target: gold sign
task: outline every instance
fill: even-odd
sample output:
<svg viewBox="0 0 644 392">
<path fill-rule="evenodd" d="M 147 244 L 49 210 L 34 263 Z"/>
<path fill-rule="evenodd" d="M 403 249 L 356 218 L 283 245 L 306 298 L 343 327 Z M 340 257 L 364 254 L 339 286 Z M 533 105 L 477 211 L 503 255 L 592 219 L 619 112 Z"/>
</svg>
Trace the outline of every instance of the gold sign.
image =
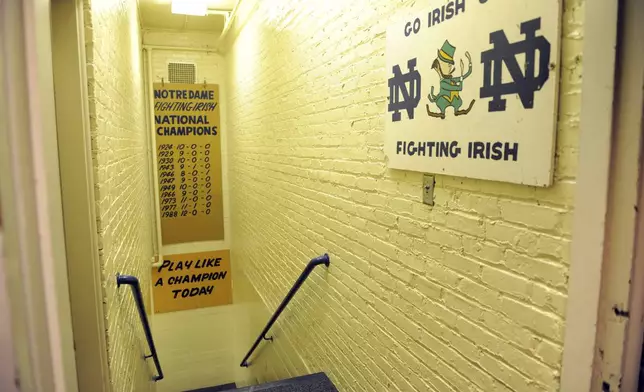
<svg viewBox="0 0 644 392">
<path fill-rule="evenodd" d="M 232 291 L 230 265 L 230 250 L 217 251 L 165 256 L 161 267 L 153 268 L 152 275 L 155 313 L 164 313 L 183 310 L 232 304 Z"/>
<path fill-rule="evenodd" d="M 218 85 L 205 84 L 166 84 L 154 83 L 155 128 L 158 166 L 162 237 L 163 244 L 217 240 L 224 240 L 222 176 L 221 157 L 220 98 Z"/>
</svg>

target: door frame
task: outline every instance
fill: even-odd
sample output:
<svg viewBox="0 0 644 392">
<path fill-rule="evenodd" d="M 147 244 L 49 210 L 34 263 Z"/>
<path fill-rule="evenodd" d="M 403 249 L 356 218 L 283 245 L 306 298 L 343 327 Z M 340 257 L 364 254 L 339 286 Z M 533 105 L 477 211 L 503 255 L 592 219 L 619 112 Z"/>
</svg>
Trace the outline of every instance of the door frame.
<svg viewBox="0 0 644 392">
<path fill-rule="evenodd" d="M 14 358 L 14 347 L 12 329 L 12 318 L 9 306 L 9 297 L 6 284 L 4 252 L 3 249 L 3 233 L 1 213 L 0 207 L 0 390 L 8 392 L 19 392 L 18 387 L 15 381 L 16 375 L 16 364 Z"/>
<path fill-rule="evenodd" d="M 6 279 L 17 376 L 20 390 L 43 392 L 77 392 L 76 371 L 68 287 L 59 177 L 54 105 L 49 4 L 49 0 L 0 0 L 0 196 L 4 229 L 4 263 L 2 267 Z"/>
<path fill-rule="evenodd" d="M 618 16 L 618 2 L 601 0 L 587 0 L 585 4 L 583 44 L 583 76 L 581 88 L 580 134 L 579 143 L 579 169 L 577 174 L 569 282 L 560 391 L 590 392 L 593 375 L 603 264 L 611 161 L 611 144 L 613 113 L 612 104 L 615 86 L 614 81 Z"/>
<path fill-rule="evenodd" d="M 51 0 L 52 34 L 52 48 L 55 91 L 65 92 L 56 96 L 56 115 L 63 213 L 72 317 L 79 391 L 110 392 L 111 388 L 108 360 L 105 315 L 103 299 L 102 276 L 100 265 L 93 166 L 91 144 L 89 105 L 87 85 L 83 0 Z"/>
<path fill-rule="evenodd" d="M 633 285 L 631 289 L 629 305 L 630 319 L 627 326 L 623 349 L 622 380 L 622 391 L 633 391 L 638 390 L 638 383 L 644 383 L 644 380 L 640 380 L 640 372 L 641 362 L 644 340 L 644 212 L 644 168 L 644 162 L 641 162 L 640 169 L 639 188 L 638 211 L 634 255 L 634 259 L 632 271 L 632 279 Z"/>
<path fill-rule="evenodd" d="M 561 391 L 636 390 L 642 346 L 644 307 L 644 257 L 641 240 L 644 224 L 641 210 L 644 206 L 642 195 L 642 94 L 644 54 L 640 43 L 644 30 L 636 18 L 644 13 L 642 0 L 625 0 L 620 2 L 587 0 L 585 6 L 580 151 L 573 229 L 572 253 L 561 381 Z"/>
<path fill-rule="evenodd" d="M 618 77 L 620 81 L 619 96 L 619 107 L 616 111 L 619 115 L 619 120 L 614 123 L 617 131 L 639 134 L 639 142 L 637 158 L 639 160 L 636 190 L 639 194 L 635 196 L 636 205 L 634 215 L 635 227 L 632 254 L 633 260 L 629 275 L 631 284 L 628 302 L 628 310 L 630 314 L 624 333 L 621 369 L 621 387 L 623 391 L 638 391 L 638 383 L 644 383 L 639 380 L 644 338 L 644 163 L 643 159 L 644 151 L 644 47 L 640 39 L 644 36 L 644 26 L 640 23 L 644 15 L 644 3 L 640 0 L 627 0 L 623 2 L 624 9 L 622 13 L 618 65 Z M 629 141 L 636 140 L 636 137 L 631 137 Z"/>
</svg>

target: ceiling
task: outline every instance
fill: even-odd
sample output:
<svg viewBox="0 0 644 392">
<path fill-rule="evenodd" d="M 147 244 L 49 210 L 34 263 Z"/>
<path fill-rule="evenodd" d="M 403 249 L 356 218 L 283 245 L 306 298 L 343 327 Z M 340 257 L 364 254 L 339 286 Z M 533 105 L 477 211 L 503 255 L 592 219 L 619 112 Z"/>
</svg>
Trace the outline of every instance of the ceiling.
<svg viewBox="0 0 644 392">
<path fill-rule="evenodd" d="M 139 0 L 139 4 L 142 26 L 143 28 L 152 29 L 188 30 L 192 31 L 211 32 L 221 32 L 224 28 L 225 21 L 223 15 L 192 16 L 171 14 L 171 0 Z M 208 6 L 210 10 L 223 10 L 232 11 L 238 0 L 208 0 Z"/>
</svg>

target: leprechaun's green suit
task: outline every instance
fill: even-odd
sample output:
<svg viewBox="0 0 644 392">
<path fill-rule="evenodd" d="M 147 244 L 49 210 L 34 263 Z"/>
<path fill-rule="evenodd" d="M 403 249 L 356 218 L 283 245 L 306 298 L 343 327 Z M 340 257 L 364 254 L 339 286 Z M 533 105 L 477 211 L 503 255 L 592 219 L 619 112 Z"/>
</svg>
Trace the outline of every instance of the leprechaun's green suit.
<svg viewBox="0 0 644 392">
<path fill-rule="evenodd" d="M 434 95 L 434 86 L 431 87 L 431 91 L 428 97 L 429 101 L 436 104 L 441 113 L 435 113 L 431 111 L 429 105 L 427 105 L 427 112 L 429 116 L 445 119 L 446 110 L 449 106 L 454 108 L 454 114 L 457 116 L 468 114 L 474 103 L 473 99 L 468 108 L 461 110 L 463 103 L 460 93 L 463 89 L 463 81 L 472 74 L 472 65 L 471 58 L 468 52 L 465 53 L 469 63 L 467 72 L 458 77 L 452 77 L 455 63 L 454 56 L 456 48 L 446 40 L 442 47 L 438 50 L 437 57 L 432 66 L 432 68 L 440 75 L 440 89 L 438 95 Z M 463 71 L 464 65 L 461 59 L 461 71 Z"/>
<path fill-rule="evenodd" d="M 440 80 L 440 90 L 438 95 L 435 99 L 435 102 L 442 114 L 445 114 L 446 109 L 450 106 L 454 108 L 454 111 L 458 111 L 462 105 L 463 101 L 458 93 L 463 90 L 463 80 L 470 76 L 472 69 L 470 68 L 467 73 L 460 77 L 446 77 Z"/>
</svg>

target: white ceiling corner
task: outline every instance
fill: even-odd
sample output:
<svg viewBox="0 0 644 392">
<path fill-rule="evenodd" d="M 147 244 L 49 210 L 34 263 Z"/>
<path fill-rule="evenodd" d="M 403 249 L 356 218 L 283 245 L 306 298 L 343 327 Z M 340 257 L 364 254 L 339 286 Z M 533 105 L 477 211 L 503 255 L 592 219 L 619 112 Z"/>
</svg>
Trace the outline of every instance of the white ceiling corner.
<svg viewBox="0 0 644 392">
<path fill-rule="evenodd" d="M 195 16 L 177 15 L 171 13 L 171 0 L 139 0 L 139 6 L 141 17 L 142 27 L 146 29 L 181 30 L 205 32 L 217 33 L 223 31 L 225 24 L 225 17 L 220 15 Z M 212 10 L 223 10 L 232 11 L 238 0 L 208 0 L 208 7 Z"/>
</svg>

